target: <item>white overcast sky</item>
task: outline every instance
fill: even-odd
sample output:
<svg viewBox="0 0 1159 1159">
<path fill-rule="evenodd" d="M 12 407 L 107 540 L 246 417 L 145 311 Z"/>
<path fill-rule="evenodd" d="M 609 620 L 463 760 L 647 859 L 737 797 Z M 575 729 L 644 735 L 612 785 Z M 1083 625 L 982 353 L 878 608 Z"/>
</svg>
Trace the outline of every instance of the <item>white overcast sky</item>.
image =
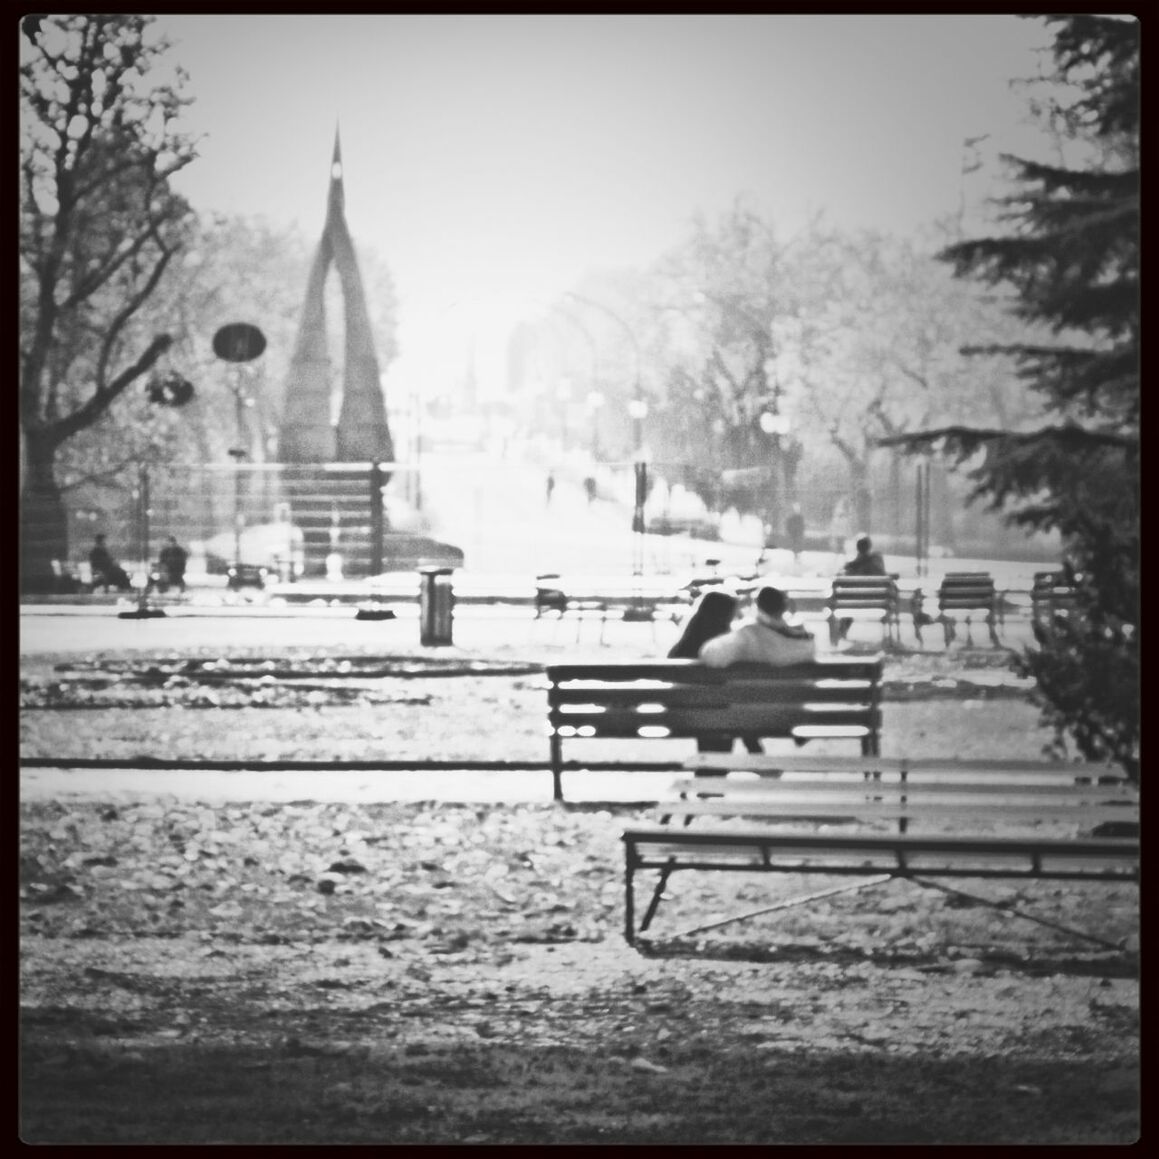
<svg viewBox="0 0 1159 1159">
<path fill-rule="evenodd" d="M 988 15 L 650 15 L 201 15 L 158 19 L 175 44 L 174 56 L 191 74 L 186 128 L 206 137 L 179 185 L 198 208 L 261 216 L 321 233 L 335 125 L 341 128 L 348 222 L 357 245 L 373 247 L 391 268 L 400 300 L 402 359 L 390 377 L 443 374 L 463 330 L 481 328 L 480 349 L 500 350 L 507 322 L 573 285 L 588 267 L 645 266 L 685 235 L 693 212 L 722 210 L 741 192 L 753 195 L 787 233 L 822 208 L 837 223 L 907 232 L 957 208 L 964 137 L 991 134 L 986 146 L 1017 150 L 1029 140 L 1024 96 L 1009 81 L 1037 73 L 1048 36 L 1040 21 Z"/>
</svg>

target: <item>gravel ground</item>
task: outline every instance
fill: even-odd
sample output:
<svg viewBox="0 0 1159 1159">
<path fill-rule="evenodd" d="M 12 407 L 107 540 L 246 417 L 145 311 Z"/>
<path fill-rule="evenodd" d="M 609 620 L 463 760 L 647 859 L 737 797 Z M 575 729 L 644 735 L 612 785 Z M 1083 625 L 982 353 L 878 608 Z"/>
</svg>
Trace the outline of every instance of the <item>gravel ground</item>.
<svg viewBox="0 0 1159 1159">
<path fill-rule="evenodd" d="M 1046 926 L 900 881 L 633 951 L 622 941 L 621 831 L 640 811 L 628 804 L 455 803 L 429 773 L 430 800 L 381 801 L 324 791 L 287 801 L 266 774 L 239 777 L 224 797 L 185 774 L 180 792 L 76 772 L 68 784 L 22 776 L 22 1139 L 42 1143 L 1127 1143 L 1139 1136 L 1137 890 L 1127 886 L 992 882 L 962 887 L 1122 946 L 1111 950 Z M 400 674 L 360 681 L 357 672 L 317 671 L 360 653 L 287 649 L 273 661 L 296 666 L 321 699 L 260 702 L 262 676 L 221 670 L 210 703 L 202 680 L 168 685 L 165 662 L 220 660 L 222 649 L 199 647 L 117 654 L 24 653 L 22 756 L 277 755 L 282 757 L 546 755 L 543 693 L 535 671 L 511 672 L 517 648 L 445 656 L 493 665 L 491 672 Z M 883 750 L 1037 757 L 1046 739 L 1024 694 L 982 653 L 891 662 Z M 822 886 L 823 880 L 685 874 L 660 910 L 661 934 Z M 229 660 L 270 661 L 269 650 L 229 649 Z"/>
</svg>

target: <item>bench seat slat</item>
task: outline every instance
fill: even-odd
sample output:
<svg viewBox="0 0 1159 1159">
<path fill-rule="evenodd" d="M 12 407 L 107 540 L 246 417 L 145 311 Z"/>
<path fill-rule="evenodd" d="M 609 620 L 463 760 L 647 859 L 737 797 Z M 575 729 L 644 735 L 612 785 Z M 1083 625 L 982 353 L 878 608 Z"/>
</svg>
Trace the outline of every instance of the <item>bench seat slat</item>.
<svg viewBox="0 0 1159 1159">
<path fill-rule="evenodd" d="M 685 768 L 718 768 L 730 771 L 839 772 L 860 773 L 867 771 L 898 773 L 905 771 L 911 777 L 920 774 L 967 774 L 971 777 L 1005 778 L 1017 773 L 1020 780 L 1027 777 L 1074 779 L 1097 779 L 1110 778 L 1117 782 L 1127 781 L 1122 771 L 1112 766 L 1079 764 L 1049 763 L 1027 760 L 986 760 L 827 755 L 817 756 L 790 754 L 705 754 L 686 759 Z"/>
<path fill-rule="evenodd" d="M 560 684 L 575 680 L 596 681 L 630 681 L 651 679 L 666 682 L 705 684 L 733 683 L 746 677 L 769 680 L 772 672 L 777 679 L 797 675 L 828 677 L 840 674 L 863 680 L 876 681 L 881 677 L 881 657 L 855 659 L 834 657 L 818 659 L 809 663 L 771 670 L 766 666 L 745 664 L 723 669 L 708 667 L 695 660 L 670 660 L 647 662 L 572 663 L 547 666 L 546 674 L 550 682 Z"/>
<path fill-rule="evenodd" d="M 986 796 L 998 804 L 1016 798 L 1053 799 L 1104 803 L 1115 802 L 1138 806 L 1138 796 L 1126 785 L 1096 785 L 1065 782 L 1027 781 L 996 785 L 974 781 L 875 779 L 842 779 L 801 774 L 795 779 L 763 778 L 750 780 L 710 777 L 694 777 L 676 780 L 670 790 L 679 795 L 715 795 L 731 798 L 761 798 L 771 802 L 805 795 L 862 796 L 867 799 L 876 796 L 895 798 L 927 799 Z"/>
<path fill-rule="evenodd" d="M 819 705 L 812 708 L 787 708 L 780 712 L 770 709 L 747 711 L 731 710 L 727 711 L 683 709 L 677 712 L 641 713 L 631 712 L 578 712 L 551 716 L 551 728 L 562 735 L 571 735 L 571 730 L 590 729 L 590 736 L 609 737 L 635 736 L 640 729 L 666 728 L 672 733 L 687 737 L 702 735 L 732 735 L 785 736 L 800 728 L 858 727 L 868 732 L 865 711 L 840 705 Z"/>
<path fill-rule="evenodd" d="M 977 820 L 1001 823 L 1004 818 L 1027 817 L 1036 820 L 1064 820 L 1085 827 L 1107 820 L 1131 822 L 1134 818 L 1121 806 L 1076 806 L 1072 804 L 1044 804 L 1036 802 L 994 803 L 988 806 L 971 803 L 934 802 L 927 804 L 903 804 L 896 801 L 803 801 L 781 802 L 708 800 L 661 806 L 664 812 L 676 816 L 766 816 L 773 819 L 794 817 L 897 820 L 904 819 L 954 822 Z"/>
<path fill-rule="evenodd" d="M 871 851 L 884 846 L 910 852 L 948 852 L 958 854 L 973 853 L 1000 856 L 1020 856 L 1031 850 L 1044 854 L 1080 859 L 1138 857 L 1139 847 L 1138 839 L 1122 838 L 1010 836 L 882 834 L 830 834 L 775 833 L 768 829 L 717 831 L 681 830 L 678 841 L 674 841 L 672 828 L 630 828 L 624 831 L 623 840 L 639 848 L 644 845 L 664 846 L 667 855 L 675 855 L 690 847 L 741 847 L 798 850 L 818 847 L 822 850 Z"/>
<path fill-rule="evenodd" d="M 631 706 L 656 704 L 720 708 L 736 705 L 792 704 L 807 700 L 812 702 L 863 703 L 868 698 L 869 684 L 843 682 L 825 683 L 787 682 L 783 685 L 766 685 L 739 683 L 728 688 L 665 687 L 641 688 L 620 686 L 607 689 L 572 686 L 558 690 L 551 700 L 554 707 L 597 703 L 612 706 Z"/>
</svg>

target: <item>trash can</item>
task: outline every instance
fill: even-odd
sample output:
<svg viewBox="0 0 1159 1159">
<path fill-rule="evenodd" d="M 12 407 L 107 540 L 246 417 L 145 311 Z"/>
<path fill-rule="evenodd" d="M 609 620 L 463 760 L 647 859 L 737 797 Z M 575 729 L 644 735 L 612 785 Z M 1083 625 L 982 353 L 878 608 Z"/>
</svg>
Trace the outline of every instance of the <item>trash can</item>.
<svg viewBox="0 0 1159 1159">
<path fill-rule="evenodd" d="M 453 643 L 453 604 L 454 600 L 452 578 L 453 568 L 441 567 L 424 567 L 418 569 L 420 577 L 420 644 L 425 645 L 449 645 Z"/>
</svg>

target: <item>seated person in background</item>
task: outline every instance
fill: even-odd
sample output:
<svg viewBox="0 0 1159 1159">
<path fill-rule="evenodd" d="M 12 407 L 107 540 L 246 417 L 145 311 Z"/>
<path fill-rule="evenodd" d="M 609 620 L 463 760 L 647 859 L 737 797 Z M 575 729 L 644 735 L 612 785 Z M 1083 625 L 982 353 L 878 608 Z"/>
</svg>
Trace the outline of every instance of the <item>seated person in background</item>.
<svg viewBox="0 0 1159 1159">
<path fill-rule="evenodd" d="M 739 601 L 733 596 L 723 591 L 712 589 L 702 595 L 685 623 L 679 638 L 666 655 L 671 658 L 698 659 L 702 645 L 709 640 L 728 633 L 739 607 Z M 730 752 L 733 746 L 733 740 L 719 741 L 701 736 L 697 741 L 697 751 Z M 742 737 L 747 751 L 751 753 L 764 752 L 758 737 Z"/>
<path fill-rule="evenodd" d="M 883 576 L 887 574 L 883 558 L 880 553 L 873 551 L 870 537 L 863 535 L 856 540 L 856 556 L 846 562 L 842 569 L 842 574 L 852 576 Z M 838 640 L 844 640 L 853 622 L 851 618 L 842 618 L 839 623 Z"/>
<path fill-rule="evenodd" d="M 176 587 L 181 591 L 185 592 L 185 573 L 188 556 L 186 551 L 179 545 L 177 539 L 170 535 L 168 544 L 160 551 L 159 560 L 166 574 L 163 581 Z"/>
<path fill-rule="evenodd" d="M 92 572 L 93 586 L 112 587 L 122 591 L 131 590 L 132 585 L 126 572 L 113 558 L 106 545 L 106 537 L 103 533 L 95 536 L 94 545 L 88 556 Z"/>
<path fill-rule="evenodd" d="M 856 556 L 844 564 L 842 574 L 853 576 L 883 576 L 887 574 L 883 558 L 880 553 L 873 551 L 871 538 L 863 535 L 856 540 Z"/>
<path fill-rule="evenodd" d="M 787 624 L 783 618 L 789 604 L 785 593 L 771 586 L 760 588 L 756 598 L 756 618 L 722 635 L 709 640 L 701 647 L 699 657 L 707 666 L 723 667 L 742 662 L 764 663 L 780 667 L 815 659 L 815 643 L 811 634 L 802 627 Z"/>
</svg>

